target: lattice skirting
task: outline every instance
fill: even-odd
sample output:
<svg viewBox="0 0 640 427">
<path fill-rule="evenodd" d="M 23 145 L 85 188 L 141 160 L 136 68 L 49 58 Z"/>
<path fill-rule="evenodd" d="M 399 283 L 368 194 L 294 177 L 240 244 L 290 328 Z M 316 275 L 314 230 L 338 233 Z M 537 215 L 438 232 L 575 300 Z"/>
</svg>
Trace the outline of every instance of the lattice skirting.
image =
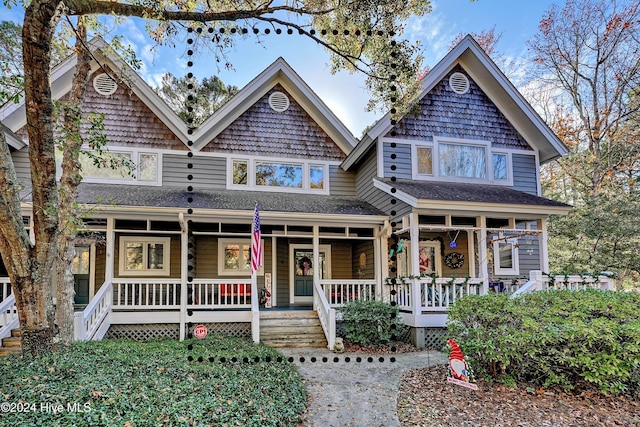
<svg viewBox="0 0 640 427">
<path fill-rule="evenodd" d="M 425 348 L 428 349 L 442 351 L 445 349 L 448 337 L 446 328 L 425 328 Z"/>
<path fill-rule="evenodd" d="M 207 328 L 208 334 L 215 333 L 220 333 L 224 334 L 228 336 L 237 337 L 252 337 L 251 322 L 220 322 L 218 323 L 203 323 Z M 196 324 L 192 324 L 188 329 L 188 333 L 193 333 L 193 329 L 195 328 Z"/>
<path fill-rule="evenodd" d="M 138 341 L 148 341 L 157 338 L 163 338 L 179 339 L 179 324 L 151 324 L 129 325 L 111 325 L 105 337 L 106 338 L 130 339 Z"/>
<path fill-rule="evenodd" d="M 158 338 L 162 338 L 179 339 L 179 334 L 180 328 L 179 324 L 151 324 L 129 325 L 111 325 L 105 337 L 105 338 L 128 339 L 139 341 L 147 341 Z M 221 333 L 229 336 L 238 337 L 251 337 L 251 323 L 247 322 L 224 322 L 222 323 L 204 323 L 209 333 Z M 188 329 L 188 333 L 193 333 L 193 328 L 197 325 L 192 324 Z"/>
</svg>

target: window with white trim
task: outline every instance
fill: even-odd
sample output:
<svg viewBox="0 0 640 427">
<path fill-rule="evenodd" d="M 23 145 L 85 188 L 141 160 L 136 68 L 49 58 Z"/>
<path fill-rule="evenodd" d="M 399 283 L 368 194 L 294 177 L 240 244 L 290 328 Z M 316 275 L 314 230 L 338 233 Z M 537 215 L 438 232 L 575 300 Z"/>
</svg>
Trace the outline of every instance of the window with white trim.
<svg viewBox="0 0 640 427">
<path fill-rule="evenodd" d="M 517 238 L 508 239 L 500 235 L 498 236 L 494 236 L 493 247 L 493 251 L 494 273 L 497 275 L 519 275 L 519 263 L 518 242 Z"/>
<path fill-rule="evenodd" d="M 413 175 L 415 179 L 451 180 L 465 182 L 489 182 L 499 184 L 509 184 L 511 179 L 511 165 L 509 152 L 505 151 L 493 150 L 490 142 L 439 138 L 434 138 L 434 143 L 427 142 L 423 143 L 415 143 L 412 151 L 413 163 Z"/>
<path fill-rule="evenodd" d="M 119 275 L 124 276 L 132 275 L 167 276 L 170 274 L 170 245 L 171 239 L 167 237 L 121 236 L 119 244 Z"/>
<path fill-rule="evenodd" d="M 231 158 L 229 162 L 228 175 L 228 188 L 247 189 L 262 191 L 300 192 L 314 192 L 328 194 L 327 186 L 328 168 L 327 164 L 314 161 L 288 161 L 265 159 Z"/>
<path fill-rule="evenodd" d="M 160 153 L 126 149 L 122 150 L 116 149 L 99 153 L 86 148 L 80 153 L 79 159 L 83 181 L 97 183 L 134 183 L 140 185 L 161 185 L 160 173 L 162 157 Z M 61 173 L 60 166 L 62 162 L 62 150 L 56 150 L 56 161 L 58 168 L 58 177 Z"/>
<path fill-rule="evenodd" d="M 246 276 L 251 274 L 251 239 L 234 239 L 222 238 L 218 240 L 218 274 L 221 276 Z M 263 265 L 258 269 L 258 274 L 263 274 Z M 264 249 L 264 240 L 262 240 L 262 245 Z M 264 257 L 264 250 L 261 255 Z"/>
</svg>

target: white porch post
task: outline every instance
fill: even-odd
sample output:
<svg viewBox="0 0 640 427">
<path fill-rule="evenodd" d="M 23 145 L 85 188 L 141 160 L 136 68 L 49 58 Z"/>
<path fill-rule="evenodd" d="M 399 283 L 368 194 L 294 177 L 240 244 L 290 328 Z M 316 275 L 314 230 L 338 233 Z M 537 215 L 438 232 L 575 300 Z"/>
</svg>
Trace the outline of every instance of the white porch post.
<svg viewBox="0 0 640 427">
<path fill-rule="evenodd" d="M 480 259 L 479 262 L 479 270 L 480 275 L 483 279 L 483 289 L 482 294 L 487 294 L 489 290 L 488 288 L 489 270 L 488 262 L 487 241 L 486 216 L 482 215 L 477 218 L 477 223 L 480 228 L 478 244 L 479 254 Z"/>
<path fill-rule="evenodd" d="M 114 276 L 114 267 L 115 263 L 114 260 L 115 240 L 114 223 L 115 221 L 113 217 L 107 217 L 106 240 L 106 255 L 105 278 L 105 282 L 111 282 Z"/>
<path fill-rule="evenodd" d="M 312 264 L 314 268 L 313 267 L 313 272 L 314 292 L 315 290 L 315 284 L 319 282 L 320 278 L 319 277 L 320 266 L 319 259 L 319 226 L 314 224 L 313 229 L 313 260 Z"/>
<path fill-rule="evenodd" d="M 186 307 L 188 296 L 187 288 L 188 284 L 188 226 L 183 213 L 179 213 L 179 221 L 181 228 L 181 256 L 180 295 L 180 333 L 179 337 L 180 341 L 184 341 L 186 334 L 187 312 Z"/>
<path fill-rule="evenodd" d="M 380 301 L 384 300 L 383 287 L 384 278 L 389 277 L 389 272 L 388 263 L 386 262 L 388 251 L 388 237 L 386 231 L 390 226 L 386 220 L 385 225 L 378 228 L 374 242 L 374 252 L 375 256 L 374 259 L 375 279 L 376 289 L 375 298 Z"/>
<path fill-rule="evenodd" d="M 549 272 L 548 238 L 547 224 L 546 217 L 541 219 L 537 220 L 537 227 L 540 233 L 538 233 L 538 237 L 540 256 L 540 268 L 545 272 Z"/>
<path fill-rule="evenodd" d="M 474 236 L 474 232 L 470 230 L 467 231 L 468 248 L 469 260 L 468 264 L 469 268 L 469 276 L 473 278 L 476 277 L 476 264 Z"/>
<path fill-rule="evenodd" d="M 410 236 L 411 276 L 420 276 L 420 268 L 418 259 L 419 255 L 419 240 L 418 215 L 416 212 L 412 212 L 409 216 Z M 421 314 L 421 300 L 419 279 L 412 279 L 412 290 L 411 294 L 412 314 L 413 315 L 415 324 L 417 324 L 419 319 L 418 319 Z"/>
</svg>

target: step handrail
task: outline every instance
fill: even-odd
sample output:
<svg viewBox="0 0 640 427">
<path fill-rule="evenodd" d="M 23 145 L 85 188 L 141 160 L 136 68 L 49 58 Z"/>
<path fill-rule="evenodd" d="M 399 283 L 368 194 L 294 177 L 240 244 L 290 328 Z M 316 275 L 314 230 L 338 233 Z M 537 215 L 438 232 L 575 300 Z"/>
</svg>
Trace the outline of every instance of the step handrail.
<svg viewBox="0 0 640 427">
<path fill-rule="evenodd" d="M 102 338 L 100 330 L 105 333 L 109 325 L 104 323 L 109 323 L 110 316 L 113 299 L 113 286 L 111 280 L 103 284 L 87 306 L 84 311 L 75 313 L 75 320 L 74 337 L 76 341 L 98 340 Z"/>
<path fill-rule="evenodd" d="M 0 319 L 3 321 L 0 325 L 0 339 L 8 337 L 11 335 L 11 330 L 19 327 L 19 321 L 17 308 L 15 298 L 16 297 L 12 294 L 0 303 Z"/>
<path fill-rule="evenodd" d="M 330 306 L 330 305 L 319 282 L 314 282 L 314 295 L 313 299 L 314 303 L 314 308 L 316 311 L 328 343 L 328 347 L 331 351 L 334 349 L 336 333 L 336 310 Z"/>
</svg>

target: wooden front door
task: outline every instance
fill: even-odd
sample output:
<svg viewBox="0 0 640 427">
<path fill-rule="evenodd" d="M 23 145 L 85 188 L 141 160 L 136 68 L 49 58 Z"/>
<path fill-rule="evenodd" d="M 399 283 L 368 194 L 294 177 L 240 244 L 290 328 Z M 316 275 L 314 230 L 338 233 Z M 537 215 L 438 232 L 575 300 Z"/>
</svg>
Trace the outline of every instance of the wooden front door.
<svg viewBox="0 0 640 427">
<path fill-rule="evenodd" d="M 313 254 L 313 248 L 306 246 L 292 245 L 291 250 L 291 268 L 292 286 L 290 303 L 297 305 L 312 305 L 314 289 L 313 282 L 314 275 Z M 319 267 L 318 274 L 320 280 L 329 278 L 330 270 L 328 266 L 330 257 L 330 246 L 326 245 L 321 245 L 319 253 Z"/>
</svg>

